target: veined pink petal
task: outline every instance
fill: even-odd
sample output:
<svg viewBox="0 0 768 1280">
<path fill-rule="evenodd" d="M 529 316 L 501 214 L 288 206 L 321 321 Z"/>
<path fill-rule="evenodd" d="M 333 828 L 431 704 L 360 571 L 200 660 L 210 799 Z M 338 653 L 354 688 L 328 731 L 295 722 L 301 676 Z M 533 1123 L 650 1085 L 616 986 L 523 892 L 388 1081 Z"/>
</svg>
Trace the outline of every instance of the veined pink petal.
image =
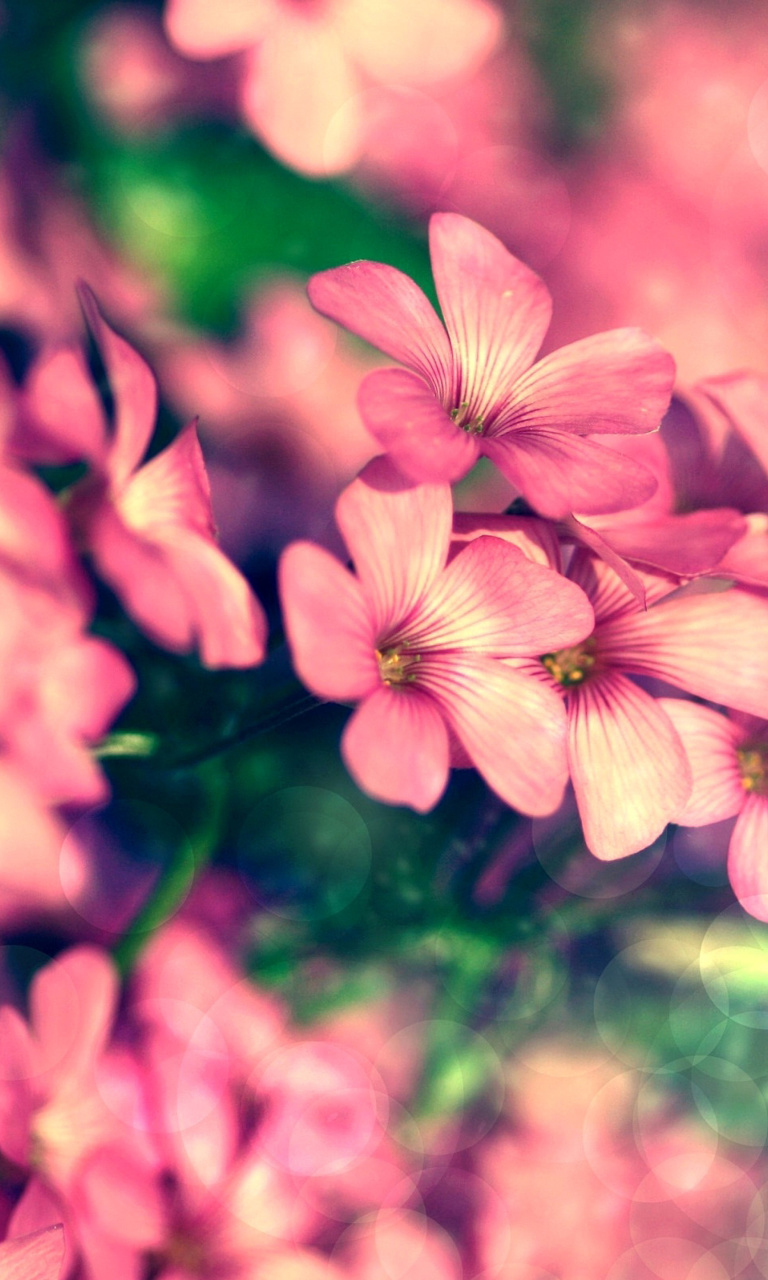
<svg viewBox="0 0 768 1280">
<path fill-rule="evenodd" d="M 282 611 L 295 669 L 303 683 L 321 696 L 342 701 L 355 700 L 373 692 L 381 682 L 375 657 L 375 638 L 370 607 L 357 580 L 329 553 L 314 544 L 305 542 L 292 544 L 282 555 L 279 568 L 279 580 Z"/>
<path fill-rule="evenodd" d="M 702 380 L 697 385 L 697 390 L 706 394 L 726 415 L 735 430 L 750 447 L 764 470 L 768 474 L 768 377 L 754 373 L 735 373 Z"/>
<path fill-rule="evenodd" d="M 365 425 L 381 444 L 401 471 L 416 482 L 435 482 L 452 483 L 465 475 L 478 459 L 480 452 L 477 438 L 456 425 L 430 389 L 420 377 L 406 370 L 386 369 L 373 371 L 362 380 L 358 395 L 358 406 Z"/>
<path fill-rule="evenodd" d="M 737 588 L 723 592 L 683 596 L 664 601 L 645 613 L 621 617 L 606 623 L 600 633 L 600 650 L 613 664 L 636 674 L 656 677 L 697 696 L 768 719 L 768 647 L 759 639 L 768 633 L 768 600 Z"/>
<path fill-rule="evenodd" d="M 605 526 L 601 529 L 602 536 L 618 555 L 682 577 L 697 575 L 715 567 L 746 531 L 746 522 L 738 512 L 730 509 L 709 509 L 682 515 L 659 515 L 647 523 L 627 525 Z"/>
<path fill-rule="evenodd" d="M 451 558 L 455 557 L 468 542 L 486 534 L 504 539 L 520 549 L 528 559 L 562 573 L 562 561 L 561 550 L 556 528 L 551 522 L 531 516 L 494 515 L 457 512 L 454 517 L 454 528 L 451 549 Z"/>
<path fill-rule="evenodd" d="M 428 695 L 415 688 L 399 689 L 383 685 L 358 707 L 346 726 L 342 739 L 342 753 L 348 769 L 360 787 L 376 799 L 392 804 L 408 805 L 419 812 L 425 812 L 434 807 L 445 789 L 449 773 L 449 751 L 448 732 L 439 707 Z"/>
<path fill-rule="evenodd" d="M 728 856 L 728 872 L 730 881 L 735 893 L 745 910 L 760 920 L 768 921 L 768 797 L 752 794 L 747 800 L 737 820 L 731 839 Z"/>
<path fill-rule="evenodd" d="M 495 236 L 470 219 L 455 213 L 437 213 L 430 219 L 430 248 L 435 285 L 454 354 L 456 408 L 466 403 L 470 416 L 485 415 L 501 407 L 514 381 L 533 361 L 549 325 L 552 301 L 544 283 L 532 270 L 513 256 Z"/>
<path fill-rule="evenodd" d="M 561 801 L 567 776 L 565 745 L 566 722 L 562 700 L 550 689 L 495 660 L 472 654 L 439 654 L 422 659 L 418 672 L 419 685 L 429 690 L 439 702 L 454 731 L 479 772 L 504 801 L 526 814 L 543 816 L 555 811 Z"/>
<path fill-rule="evenodd" d="M 660 344 L 639 329 L 629 328 L 610 331 L 577 341 L 546 356 L 520 377 L 491 430 L 494 436 L 521 429 L 572 432 L 582 435 L 597 433 L 640 433 L 656 430 L 669 404 L 675 375 L 675 361 Z"/>
<path fill-rule="evenodd" d="M 64 1255 L 65 1241 L 63 1225 L 57 1224 L 29 1235 L 0 1243 L 0 1272 L 4 1280 L 59 1280 Z"/>
<path fill-rule="evenodd" d="M 316 310 L 345 327 L 425 379 L 440 400 L 445 401 L 451 390 L 452 355 L 447 334 L 427 297 L 411 278 L 390 265 L 367 261 L 358 261 L 313 275 L 307 286 L 308 297 Z"/>
<path fill-rule="evenodd" d="M 446 563 L 452 524 L 452 501 L 449 485 L 415 485 L 402 477 L 385 458 L 376 458 L 342 493 L 336 505 L 336 519 L 350 552 L 360 579 L 372 601 L 375 633 L 384 640 L 387 628 L 402 623 Z"/>
<path fill-rule="evenodd" d="M 736 581 L 746 586 L 768 587 L 768 521 L 763 513 L 756 513 L 747 518 L 748 529 L 744 536 L 729 549 L 720 562 L 712 571 L 715 576 L 731 577 Z"/>
<path fill-rule="evenodd" d="M 105 1046 L 112 1027 L 119 991 L 118 976 L 108 954 L 94 947 L 83 945 L 68 950 L 37 973 L 30 987 L 30 1021 L 40 1048 L 41 1062 L 53 1065 L 47 1075 L 55 1074 L 56 1078 L 71 1080 L 90 1070 Z"/>
<path fill-rule="evenodd" d="M 85 459 L 97 466 L 102 465 L 107 444 L 106 427 L 103 408 L 87 367 L 84 355 L 79 347 L 65 347 L 42 353 L 31 367 L 21 398 L 21 425 L 14 440 L 23 456 L 42 462 L 65 463 Z"/>
<path fill-rule="evenodd" d="M 265 658 L 268 623 L 264 611 L 243 575 L 214 542 L 191 529 L 169 526 L 161 533 L 155 529 L 155 538 L 174 578 L 180 585 L 186 599 L 186 606 L 202 665 L 214 669 L 228 667 L 242 668 L 260 664 Z"/>
<path fill-rule="evenodd" d="M 259 46 L 249 53 L 239 95 L 244 118 L 283 162 L 302 171 L 320 176 L 343 172 L 357 159 L 360 143 L 360 121 L 355 98 L 360 86 L 335 30 L 322 13 L 318 16 L 313 8 L 280 4 L 279 21 L 271 23 Z"/>
<path fill-rule="evenodd" d="M 743 735 L 733 722 L 711 708 L 682 699 L 662 698 L 657 701 L 673 724 L 683 744 L 692 771 L 693 789 L 683 809 L 674 816 L 674 821 L 686 826 L 700 826 L 732 817 L 741 810 L 747 795 L 742 785 L 736 753 L 737 742 Z"/>
<path fill-rule="evenodd" d="M 655 700 L 619 672 L 612 672 L 606 677 L 590 680 L 570 693 L 569 755 L 571 776 L 587 845 L 595 856 L 608 861 L 643 850 L 655 840 L 685 803 L 692 787 L 691 771 L 681 741 L 668 717 Z"/>
<path fill-rule="evenodd" d="M 597 623 L 601 625 L 611 619 L 638 612 L 638 602 L 632 586 L 627 583 L 624 575 L 618 574 L 612 563 L 602 554 L 596 555 L 584 547 L 576 546 L 568 568 L 568 576 L 586 592 L 593 606 Z M 637 567 L 632 571 L 642 586 L 644 601 L 649 605 L 666 597 L 679 586 L 678 580 L 673 576 Z M 572 519 L 565 523 L 581 536 L 580 522 Z"/>
<path fill-rule="evenodd" d="M 641 577 L 610 544 L 603 535 L 572 515 L 559 522 L 565 536 L 574 539 L 577 548 L 580 544 L 593 552 L 596 557 L 612 570 L 615 576 L 641 608 L 645 608 L 647 603 L 646 591 Z M 612 597 L 615 593 L 620 607 L 631 607 L 625 592 L 616 583 L 612 592 L 609 584 L 604 581 L 600 584 L 604 591 L 606 584 Z M 597 590 L 597 581 L 589 568 L 588 572 L 590 578 L 589 593 Z M 585 568 L 590 565 L 591 557 L 580 557 L 578 563 L 582 563 Z"/>
<path fill-rule="evenodd" d="M 227 55 L 256 42 L 260 37 L 266 24 L 275 12 L 275 5 L 269 0 L 229 0 L 223 5 L 212 5 L 210 0 L 168 0 L 164 13 L 164 22 L 169 39 L 185 56 L 197 58 L 215 58 Z"/>
<path fill-rule="evenodd" d="M 195 530 L 211 538 L 215 535 L 209 483 L 194 421 L 183 429 L 171 444 L 133 474 L 117 498 L 117 506 L 125 522 L 137 530 L 151 530 L 153 525 L 174 524 Z"/>
<path fill-rule="evenodd" d="M 104 321 L 94 295 L 88 286 L 81 284 L 80 295 L 87 320 L 103 360 L 115 406 L 114 434 L 108 450 L 106 466 L 113 487 L 119 489 L 139 464 L 149 443 L 155 424 L 157 405 L 157 389 L 154 377 L 149 367 L 138 353 Z"/>
<path fill-rule="evenodd" d="M 574 511 L 591 514 L 619 511 L 646 501 L 654 493 L 657 482 L 649 470 L 633 460 L 590 439 L 555 430 L 513 430 L 500 438 L 483 438 L 482 449 L 539 513 L 554 519 L 565 517 Z"/>
<path fill-rule="evenodd" d="M 436 580 L 403 627 L 412 648 L 422 653 L 437 650 L 468 650 L 488 656 L 509 657 L 546 653 L 585 638 L 594 628 L 594 613 L 583 590 L 551 569 L 529 561 L 521 551 L 499 537 L 485 536 L 471 541 Z"/>
</svg>

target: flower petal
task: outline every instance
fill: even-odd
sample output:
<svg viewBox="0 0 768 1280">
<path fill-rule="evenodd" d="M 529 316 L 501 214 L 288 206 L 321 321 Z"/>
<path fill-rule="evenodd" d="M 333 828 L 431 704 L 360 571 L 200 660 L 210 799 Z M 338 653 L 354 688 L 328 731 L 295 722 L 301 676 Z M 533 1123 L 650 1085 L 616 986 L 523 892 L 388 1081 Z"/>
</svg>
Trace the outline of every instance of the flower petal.
<svg viewBox="0 0 768 1280">
<path fill-rule="evenodd" d="M 107 442 L 106 427 L 103 408 L 89 372 L 83 352 L 77 347 L 65 347 L 43 352 L 32 365 L 22 393 L 20 422 L 12 443 L 22 456 L 37 461 L 59 464 L 86 459 L 97 466 L 101 464 Z"/>
<path fill-rule="evenodd" d="M 655 491 L 657 481 L 650 471 L 639 463 L 592 440 L 554 430 L 513 431 L 500 438 L 484 437 L 481 447 L 507 478 L 539 513 L 554 519 L 566 517 L 574 511 L 586 514 L 620 511 L 646 501 Z"/>
<path fill-rule="evenodd" d="M 668 716 L 682 740 L 692 771 L 693 789 L 684 809 L 674 816 L 674 821 L 685 826 L 701 826 L 735 816 L 743 806 L 746 796 L 741 780 L 736 753 L 737 745 L 743 734 L 732 721 L 711 708 L 682 699 L 662 698 L 657 701 Z"/>
<path fill-rule="evenodd" d="M 697 575 L 713 568 L 746 531 L 746 522 L 738 512 L 725 508 L 678 515 L 655 516 L 653 520 L 642 524 L 603 526 L 600 531 L 603 538 L 618 555 L 682 577 Z"/>
<path fill-rule="evenodd" d="M 696 389 L 710 398 L 726 415 L 735 430 L 752 450 L 764 471 L 768 473 L 768 377 L 754 373 L 735 373 L 702 380 L 696 385 Z"/>
<path fill-rule="evenodd" d="M 513 382 L 535 357 L 549 325 L 552 301 L 544 282 L 530 268 L 513 256 L 495 236 L 470 219 L 455 213 L 437 213 L 430 219 L 430 249 L 436 289 L 453 350 L 456 384 L 453 389 L 457 407 L 464 402 L 471 416 L 486 415 L 501 408 Z"/>
<path fill-rule="evenodd" d="M 622 617 L 605 624 L 600 633 L 600 651 L 614 665 L 639 675 L 656 677 L 702 698 L 768 719 L 768 648 L 761 638 L 768 634 L 768 600 L 736 588 L 723 592 L 676 596 L 643 613 Z"/>
<path fill-rule="evenodd" d="M 556 527 L 548 521 L 532 516 L 499 515 L 469 512 L 457 512 L 454 516 L 454 528 L 450 554 L 453 559 L 469 541 L 486 534 L 504 539 L 520 549 L 529 560 L 562 572 L 562 555 Z"/>
<path fill-rule="evenodd" d="M 374 628 L 377 638 L 385 640 L 387 630 L 399 625 L 414 607 L 445 565 L 451 536 L 452 500 L 449 485 L 415 485 L 402 477 L 386 458 L 376 458 L 342 493 L 336 505 L 336 519 L 350 552 L 360 579 L 373 604 Z"/>
<path fill-rule="evenodd" d="M 279 568 L 279 582 L 282 610 L 295 670 L 304 684 L 322 697 L 343 701 L 361 698 L 374 691 L 380 682 L 375 656 L 375 639 L 370 606 L 355 578 L 327 551 L 311 543 L 301 542 L 290 545 L 282 555 Z"/>
<path fill-rule="evenodd" d="M 55 1224 L 40 1231 L 0 1244 L 0 1270 L 4 1280 L 59 1280 L 65 1246 L 64 1230 L 62 1224 Z"/>
<path fill-rule="evenodd" d="M 518 380 L 500 418 L 491 428 L 494 435 L 522 429 L 572 432 L 577 434 L 608 433 L 640 433 L 656 430 L 668 407 L 675 376 L 675 364 L 671 355 L 656 341 L 639 329 L 627 328 L 608 331 L 570 344 L 541 359 Z"/>
<path fill-rule="evenodd" d="M 194 529 L 211 538 L 216 535 L 211 505 L 209 483 L 194 421 L 181 431 L 170 445 L 134 473 L 120 495 L 117 505 L 126 523 L 138 530 L 151 529 L 153 525 L 173 524 Z"/>
<path fill-rule="evenodd" d="M 412 647 L 421 652 L 432 650 L 470 650 L 493 657 L 537 656 L 582 640 L 593 631 L 594 614 L 584 591 L 551 569 L 529 561 L 521 550 L 500 538 L 482 535 L 468 544 L 437 579 L 403 628 Z"/>
<path fill-rule="evenodd" d="M 424 378 L 439 399 L 445 400 L 451 391 L 452 358 L 448 336 L 429 300 L 410 277 L 388 265 L 367 261 L 358 261 L 312 276 L 307 287 L 308 296 L 316 310 L 332 319 Z"/>
<path fill-rule="evenodd" d="M 686 801 L 692 787 L 691 773 L 683 746 L 669 718 L 652 697 L 616 671 L 604 678 L 589 681 L 569 694 L 569 754 L 571 775 L 586 842 L 595 857 L 610 861 L 643 850 L 655 840 Z"/>
<path fill-rule="evenodd" d="M 107 953 L 87 944 L 70 949 L 39 971 L 32 982 L 29 995 L 30 1021 L 40 1048 L 41 1062 L 51 1065 L 46 1077 L 71 1081 L 89 1072 L 106 1045 L 114 1019 L 119 992 L 118 975 Z"/>
<path fill-rule="evenodd" d="M 502 27 L 500 10 L 484 0 L 421 0 L 417 7 L 407 0 L 367 0 L 364 6 L 357 0 L 343 0 L 335 6 L 334 18 L 345 45 L 356 62 L 373 79 L 388 85 L 414 84 L 422 86 L 460 75 L 467 76 L 488 54 L 500 36 Z"/>
<path fill-rule="evenodd" d="M 451 726 L 479 772 L 504 801 L 524 813 L 543 816 L 555 811 L 561 801 L 567 776 L 565 745 L 566 718 L 562 701 L 551 689 L 495 660 L 471 654 L 439 654 L 421 660 L 417 681 L 438 700 Z"/>
<path fill-rule="evenodd" d="M 437 482 L 452 483 L 465 475 L 478 459 L 480 451 L 477 439 L 457 426 L 421 378 L 406 370 L 385 369 L 372 372 L 364 378 L 358 393 L 358 406 L 365 425 L 381 444 L 401 471 L 416 482 Z"/>
<path fill-rule="evenodd" d="M 753 795 L 748 797 L 735 825 L 730 841 L 728 857 L 728 872 L 730 881 L 736 895 L 745 910 L 760 920 L 768 921 L 768 797 Z"/>
<path fill-rule="evenodd" d="M 107 467 L 113 486 L 119 489 L 138 465 L 145 453 L 154 429 L 157 409 L 157 386 L 150 368 L 138 353 L 106 323 L 101 314 L 94 295 L 88 286 L 80 285 L 80 296 L 87 321 L 103 360 L 114 401 L 114 431 L 107 459 Z"/>
<path fill-rule="evenodd" d="M 170 41 L 186 56 L 194 58 L 218 58 L 237 51 L 258 40 L 271 13 L 270 0 L 229 0 L 222 6 L 211 5 L 210 0 L 168 0 L 164 14 L 164 24 Z"/>
<path fill-rule="evenodd" d="M 342 753 L 346 764 L 355 781 L 367 794 L 386 803 L 408 805 L 419 812 L 426 812 L 436 804 L 445 789 L 449 774 L 449 748 L 448 731 L 438 705 L 426 694 L 415 688 L 401 689 L 382 686 L 359 706 L 347 724 L 342 739 Z"/>
</svg>

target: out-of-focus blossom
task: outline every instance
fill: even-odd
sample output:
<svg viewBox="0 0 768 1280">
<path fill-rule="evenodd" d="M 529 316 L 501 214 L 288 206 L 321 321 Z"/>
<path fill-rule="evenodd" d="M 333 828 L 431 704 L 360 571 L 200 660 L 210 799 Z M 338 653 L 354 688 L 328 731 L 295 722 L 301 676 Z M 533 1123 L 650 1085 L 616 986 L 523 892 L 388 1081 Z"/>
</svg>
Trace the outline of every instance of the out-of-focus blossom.
<svg viewBox="0 0 768 1280">
<path fill-rule="evenodd" d="M 0 1243 L 0 1266 L 4 1280 L 59 1280 L 64 1253 L 65 1242 L 63 1228 L 60 1223 L 32 1234 Z"/>
<path fill-rule="evenodd" d="M 165 12 L 166 29 L 173 44 L 187 56 L 206 59 L 243 51 L 240 86 L 241 111 L 247 123 L 285 163 L 310 173 L 335 173 L 349 168 L 359 155 L 365 115 L 356 100 L 369 83 L 427 86 L 470 73 L 488 54 L 499 39 L 502 15 L 486 0 L 429 0 L 416 8 L 402 0 L 325 0 L 318 6 L 298 7 L 287 0 L 228 0 L 214 12 L 206 0 L 169 0 Z"/>
<path fill-rule="evenodd" d="M 533 652 L 549 647 L 555 634 L 581 638 L 590 625 L 590 611 L 580 590 L 565 592 L 551 572 L 495 539 L 480 539 L 469 546 L 446 567 L 453 519 L 448 485 L 410 486 L 385 459 L 376 459 L 342 495 L 336 507 L 337 521 L 356 564 L 357 579 L 321 548 L 309 543 L 293 544 L 283 555 L 280 572 L 281 596 L 295 667 L 305 683 L 322 697 L 362 702 L 345 729 L 341 747 L 348 766 L 360 785 L 376 798 L 426 811 L 437 802 L 447 783 L 451 759 L 471 760 L 505 800 L 527 812 L 547 813 L 557 806 L 564 784 L 562 722 L 550 694 L 495 661 L 500 657 Z"/>
<path fill-rule="evenodd" d="M 216 545 L 206 471 L 194 423 L 183 430 L 170 447 L 140 466 L 154 427 L 157 395 L 153 374 L 138 354 L 102 320 L 92 295 L 84 293 L 90 324 L 100 349 L 115 402 L 115 431 L 110 434 L 100 401 L 79 349 L 58 348 L 43 356 L 31 372 L 26 400 L 29 452 L 58 460 L 87 459 L 91 473 L 71 491 L 67 511 L 80 539 L 89 549 L 100 573 L 122 599 L 129 613 L 157 642 L 180 652 L 198 645 L 202 662 L 209 666 L 249 666 L 264 659 L 267 619 L 245 580 Z"/>
<path fill-rule="evenodd" d="M 593 433 L 640 433 L 656 429 L 668 404 L 674 376 L 674 362 L 659 344 L 638 330 L 626 329 L 587 338 L 533 363 L 549 323 L 552 301 L 542 281 L 486 230 L 460 215 L 437 214 L 430 221 L 431 254 L 437 290 L 446 323 L 444 328 L 425 296 L 407 276 L 383 264 L 360 262 L 315 275 L 308 286 L 312 305 L 404 363 L 407 369 L 375 371 L 362 382 L 359 401 L 363 419 L 403 472 L 415 480 L 452 481 L 462 477 L 484 453 L 539 512 L 554 518 L 570 513 L 620 510 L 646 500 L 655 489 L 654 477 L 638 464 L 588 438 Z"/>
<path fill-rule="evenodd" d="M 682 826 L 701 826 L 739 815 L 730 840 L 728 855 L 728 875 L 735 892 L 746 910 L 763 920 L 768 919 L 768 721 L 735 713 L 727 717 L 709 707 L 674 699 L 663 699 L 662 704 L 683 742 L 693 775 L 693 789 L 687 802 L 674 817 Z"/>
<path fill-rule="evenodd" d="M 372 368 L 372 360 L 311 309 L 298 285 L 280 280 L 255 293 L 247 311 L 242 335 L 234 346 L 177 333 L 159 349 L 157 359 L 162 385 L 172 404 L 182 415 L 200 414 L 200 431 L 215 453 L 211 471 L 213 497 L 224 544 L 246 549 L 258 539 L 260 547 L 273 542 L 282 546 L 289 537 L 321 535 L 328 522 L 328 510 L 342 488 L 379 449 L 376 442 L 363 425 L 354 400 L 361 377 Z"/>
</svg>

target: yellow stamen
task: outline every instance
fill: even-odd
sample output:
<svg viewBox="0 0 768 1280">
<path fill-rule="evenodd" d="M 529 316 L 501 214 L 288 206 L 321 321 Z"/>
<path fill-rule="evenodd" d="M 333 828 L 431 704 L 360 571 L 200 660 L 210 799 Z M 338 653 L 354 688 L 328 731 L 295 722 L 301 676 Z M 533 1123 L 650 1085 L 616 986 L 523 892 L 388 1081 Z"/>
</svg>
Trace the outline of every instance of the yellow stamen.
<svg viewBox="0 0 768 1280">
<path fill-rule="evenodd" d="M 484 431 L 484 419 L 482 415 L 477 415 L 472 418 L 467 418 L 466 415 L 469 408 L 469 403 L 463 400 L 458 407 L 451 410 L 449 415 L 454 423 L 463 430 L 469 434 L 476 435 L 482 435 Z"/>
<path fill-rule="evenodd" d="M 591 638 L 578 645 L 565 648 L 543 656 L 541 662 L 557 682 L 567 688 L 581 683 L 589 676 L 596 664 L 595 641 Z"/>
<path fill-rule="evenodd" d="M 750 793 L 764 796 L 768 794 L 768 744 L 757 745 L 737 749 L 737 756 L 741 777 L 741 782 L 744 790 Z"/>
<path fill-rule="evenodd" d="M 406 652 L 396 646 L 375 651 L 381 677 L 385 684 L 393 685 L 413 682 L 416 677 L 415 672 L 411 671 L 411 667 L 420 661 L 419 655 Z"/>
</svg>

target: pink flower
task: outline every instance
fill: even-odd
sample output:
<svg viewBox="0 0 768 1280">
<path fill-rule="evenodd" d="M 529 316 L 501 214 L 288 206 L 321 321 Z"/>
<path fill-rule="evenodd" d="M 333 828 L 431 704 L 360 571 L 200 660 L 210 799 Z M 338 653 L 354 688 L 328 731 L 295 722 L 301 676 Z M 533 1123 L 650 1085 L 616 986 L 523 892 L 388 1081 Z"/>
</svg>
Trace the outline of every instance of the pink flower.
<svg viewBox="0 0 768 1280">
<path fill-rule="evenodd" d="M 206 471 L 194 424 L 188 425 L 164 451 L 140 466 L 154 427 L 157 394 L 153 375 L 141 357 L 103 321 L 91 292 L 83 290 L 84 305 L 107 372 L 115 404 L 115 432 L 109 432 L 100 401 L 90 381 L 82 354 L 75 349 L 61 348 L 42 358 L 30 376 L 27 399 L 29 445 L 60 460 L 83 457 L 90 463 L 91 473 L 71 494 L 68 510 L 82 540 L 86 540 L 99 572 L 120 597 L 131 616 L 158 643 L 179 652 L 198 646 L 204 666 L 249 666 L 264 659 L 267 619 L 245 580 L 216 545 Z"/>
<path fill-rule="evenodd" d="M 342 735 L 342 753 L 359 786 L 378 799 L 427 811 L 438 801 L 446 785 L 451 761 L 472 762 L 505 801 L 529 813 L 545 814 L 556 808 L 566 780 L 562 712 L 549 693 L 494 659 L 535 653 L 562 643 L 554 637 L 583 637 L 591 624 L 591 613 L 584 596 L 497 539 L 479 539 L 446 565 L 451 537 L 452 509 L 448 485 L 409 486 L 384 459 L 376 459 L 343 493 L 336 506 L 337 521 L 353 557 L 358 576 L 354 577 L 331 555 L 311 543 L 297 543 L 286 549 L 280 567 L 280 586 L 287 631 L 296 670 L 308 687 L 326 699 L 361 702 Z"/>
<path fill-rule="evenodd" d="M 288 0 L 229 0 L 215 7 L 206 0 L 169 0 L 165 12 L 166 29 L 173 44 L 187 56 L 206 59 L 242 51 L 246 54 L 240 92 L 242 112 L 247 123 L 285 163 L 310 173 L 340 172 L 350 167 L 360 153 L 364 117 L 360 93 L 369 79 L 384 84 L 433 84 L 469 72 L 485 58 L 500 37 L 501 14 L 485 0 L 424 0 L 416 7 L 404 0 L 322 0 L 319 4 L 297 5 Z"/>
<path fill-rule="evenodd" d="M 22 1237 L 0 1243 L 0 1272 L 5 1280 L 59 1280 L 65 1245 L 64 1232 L 61 1223 Z"/>
<path fill-rule="evenodd" d="M 749 713 L 768 717 L 768 655 L 757 639 L 768 625 L 768 601 L 743 590 L 687 594 L 674 591 L 675 581 L 656 575 L 642 574 L 650 607 L 645 611 L 609 566 L 582 550 L 573 555 L 567 575 L 587 592 L 594 608 L 596 623 L 593 634 L 585 642 L 543 655 L 536 663 L 515 661 L 515 667 L 546 680 L 564 696 L 569 716 L 568 754 L 571 777 L 587 844 L 596 857 L 615 860 L 647 847 L 686 804 L 692 787 L 691 770 L 680 738 L 663 705 L 629 677 L 635 675 L 660 680 L 698 696 Z"/>
<path fill-rule="evenodd" d="M 432 264 L 446 329 L 417 285 L 397 270 L 379 263 L 358 262 L 313 276 L 308 287 L 312 305 L 406 365 L 406 370 L 378 370 L 363 380 L 359 402 L 364 421 L 403 472 L 417 481 L 455 481 L 485 453 L 539 512 L 552 518 L 580 512 L 616 511 L 643 502 L 656 488 L 653 476 L 627 458 L 585 437 L 593 433 L 634 433 L 655 430 L 668 404 L 674 376 L 674 362 L 658 343 L 636 329 L 622 329 L 581 340 L 533 364 L 550 320 L 551 300 L 543 281 L 480 226 L 458 214 L 435 214 L 429 223 Z"/>
<path fill-rule="evenodd" d="M 768 720 L 731 713 L 727 716 L 709 707 L 675 699 L 662 699 L 661 703 L 683 742 L 693 775 L 693 789 L 687 802 L 675 815 L 675 821 L 684 826 L 702 826 L 738 815 L 730 841 L 728 855 L 728 874 L 735 892 L 745 909 L 758 918 L 768 921 Z"/>
</svg>

